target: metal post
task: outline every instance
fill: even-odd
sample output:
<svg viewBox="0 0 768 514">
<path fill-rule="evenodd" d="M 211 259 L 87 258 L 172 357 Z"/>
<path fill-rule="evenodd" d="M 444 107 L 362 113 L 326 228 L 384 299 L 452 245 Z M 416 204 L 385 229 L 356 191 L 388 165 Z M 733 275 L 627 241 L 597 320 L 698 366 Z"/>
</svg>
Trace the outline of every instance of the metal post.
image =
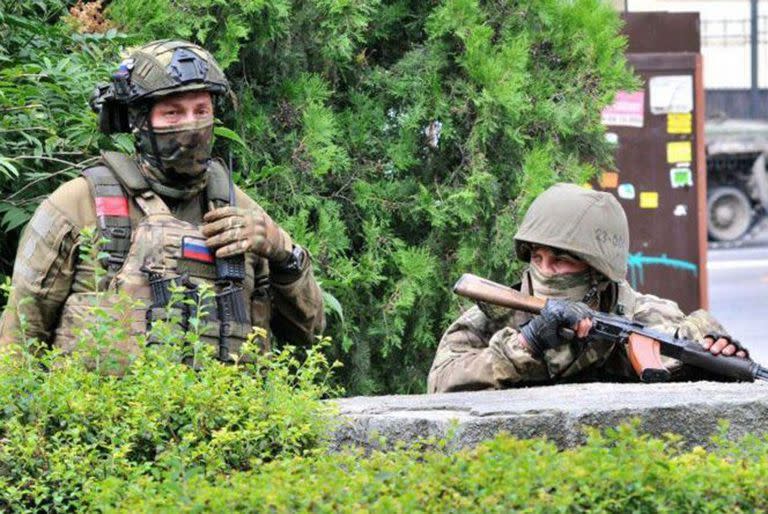
<svg viewBox="0 0 768 514">
<path fill-rule="evenodd" d="M 750 117 L 754 119 L 758 118 L 759 108 L 758 71 L 758 44 L 759 40 L 758 35 L 758 0 L 751 0 L 751 15 L 750 19 L 751 31 L 751 36 L 750 40 L 751 46 L 751 83 L 750 106 Z"/>
</svg>

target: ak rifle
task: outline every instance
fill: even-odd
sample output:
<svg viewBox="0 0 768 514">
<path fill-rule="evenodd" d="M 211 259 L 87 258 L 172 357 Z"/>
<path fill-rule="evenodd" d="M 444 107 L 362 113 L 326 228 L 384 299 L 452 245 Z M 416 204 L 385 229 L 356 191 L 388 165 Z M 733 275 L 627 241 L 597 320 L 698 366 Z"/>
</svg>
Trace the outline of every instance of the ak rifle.
<svg viewBox="0 0 768 514">
<path fill-rule="evenodd" d="M 635 371 L 643 382 L 661 382 L 669 380 L 670 373 L 661 362 L 661 355 L 676 359 L 686 364 L 723 376 L 743 381 L 768 380 L 768 369 L 750 360 L 733 356 L 713 355 L 696 341 L 678 338 L 646 327 L 641 324 L 620 316 L 591 310 L 592 327 L 588 335 L 584 338 L 585 342 L 594 341 L 616 342 L 626 344 L 630 361 Z M 526 295 L 514 289 L 471 274 L 464 274 L 453 287 L 454 293 L 475 300 L 537 315 L 545 307 L 546 299 Z M 575 338 L 575 332 L 568 328 L 562 328 L 559 333 L 566 339 Z"/>
</svg>

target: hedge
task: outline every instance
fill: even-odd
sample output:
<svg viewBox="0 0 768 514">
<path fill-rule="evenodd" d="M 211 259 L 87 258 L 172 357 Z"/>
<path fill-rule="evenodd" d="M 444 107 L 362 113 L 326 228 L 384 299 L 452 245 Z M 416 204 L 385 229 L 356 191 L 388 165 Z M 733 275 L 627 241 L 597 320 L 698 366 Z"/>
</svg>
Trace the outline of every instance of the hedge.
<svg viewBox="0 0 768 514">
<path fill-rule="evenodd" d="M 62 512 L 90 510 L 88 498 L 96 484 L 106 480 L 140 481 L 141 477 L 174 477 L 195 473 L 213 477 L 235 471 L 254 469 L 278 457 L 311 455 L 324 451 L 332 423 L 333 407 L 320 399 L 338 393 L 329 383 L 332 366 L 322 352 L 329 342 L 325 340 L 303 351 L 289 346 L 265 355 L 256 351 L 264 334 L 255 330 L 238 365 L 225 365 L 215 359 L 216 348 L 202 342 L 199 333 L 201 316 L 189 319 L 190 332 L 180 333 L 178 315 L 153 324 L 152 341 L 138 356 L 125 355 L 114 348 L 131 320 L 114 320 L 107 311 L 97 304 L 75 343 L 75 353 L 63 356 L 59 350 L 41 350 L 39 343 L 31 339 L 0 355 L 0 512 Z M 119 300 L 129 305 L 130 297 Z M 179 293 L 172 301 L 182 301 Z"/>
<path fill-rule="evenodd" d="M 602 433 L 591 431 L 585 446 L 559 452 L 553 443 L 543 440 L 520 440 L 504 435 L 471 449 L 449 454 L 439 451 L 402 450 L 390 453 L 348 453 L 280 460 L 253 470 L 208 480 L 198 474 L 159 480 L 147 478 L 132 483 L 108 479 L 97 486 L 93 506 L 106 512 L 321 512 L 325 513 L 404 512 L 465 513 L 469 512 L 574 513 L 712 513 L 763 512 L 768 510 L 768 440 L 752 437 L 731 444 L 720 438 L 711 452 L 699 447 L 686 450 L 677 437 L 653 438 L 639 433 L 636 426 L 627 425 Z"/>
<path fill-rule="evenodd" d="M 266 333 L 255 329 L 235 365 L 224 365 L 215 359 L 215 347 L 204 343 L 199 332 L 206 314 L 203 306 L 213 291 L 203 289 L 186 332 L 179 331 L 179 313 L 170 309 L 167 320 L 154 322 L 149 344 L 139 337 L 144 350 L 136 355 L 121 354 L 115 345 L 132 320 L 115 318 L 98 301 L 77 335 L 74 354 L 63 355 L 30 339 L 0 356 L 0 512 L 471 512 L 751 512 L 768 509 L 768 439 L 751 436 L 733 444 L 726 439 L 727 427 L 723 427 L 709 449 L 685 447 L 679 435 L 660 439 L 641 434 L 636 423 L 601 433 L 591 429 L 586 445 L 562 452 L 545 439 L 519 440 L 502 435 L 475 448 L 450 453 L 444 441 L 415 441 L 409 448 L 367 455 L 352 450 L 329 454 L 329 442 L 336 420 L 332 398 L 342 393 L 331 385 L 332 364 L 324 356 L 327 339 L 303 351 L 289 346 L 266 355 L 258 350 Z M 91 263 L 99 256 L 97 247 L 82 248 L 82 258 Z M 129 307 L 135 300 L 123 295 L 111 308 Z M 174 291 L 171 305 L 183 300 L 182 290 Z"/>
</svg>

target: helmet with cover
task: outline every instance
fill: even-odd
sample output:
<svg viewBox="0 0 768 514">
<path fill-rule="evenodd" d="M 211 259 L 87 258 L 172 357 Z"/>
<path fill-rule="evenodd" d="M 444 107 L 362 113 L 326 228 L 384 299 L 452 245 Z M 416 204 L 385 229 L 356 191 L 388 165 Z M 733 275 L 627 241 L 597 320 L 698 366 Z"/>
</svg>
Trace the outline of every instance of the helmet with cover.
<svg viewBox="0 0 768 514">
<path fill-rule="evenodd" d="M 549 188 L 536 198 L 528 210 L 514 237 L 518 258 L 526 262 L 530 261 L 531 245 L 542 245 L 566 251 L 578 257 L 612 281 L 618 282 L 625 278 L 629 251 L 629 232 L 626 214 L 616 198 L 609 193 L 594 191 L 572 184 L 559 183 Z"/>
<path fill-rule="evenodd" d="M 216 95 L 229 93 L 229 85 L 222 70 L 209 52 L 190 42 L 174 40 L 163 40 L 149 43 L 135 49 L 121 62 L 110 83 L 98 85 L 91 99 L 91 107 L 100 115 L 100 128 L 103 133 L 129 132 L 131 128 L 129 113 L 129 107 L 135 110 L 140 107 L 151 105 L 152 100 L 168 95 L 193 91 L 207 91 Z"/>
</svg>

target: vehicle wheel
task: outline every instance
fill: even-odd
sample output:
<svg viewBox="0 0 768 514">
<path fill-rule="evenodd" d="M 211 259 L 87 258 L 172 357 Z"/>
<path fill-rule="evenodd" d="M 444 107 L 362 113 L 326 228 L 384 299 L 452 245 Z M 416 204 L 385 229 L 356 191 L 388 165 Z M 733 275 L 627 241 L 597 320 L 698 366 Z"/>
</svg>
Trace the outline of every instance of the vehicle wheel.
<svg viewBox="0 0 768 514">
<path fill-rule="evenodd" d="M 733 241 L 742 237 L 752 224 L 753 211 L 750 201 L 746 194 L 738 188 L 726 186 L 719 186 L 710 191 L 708 195 L 708 233 L 711 239 L 718 241 Z"/>
</svg>

